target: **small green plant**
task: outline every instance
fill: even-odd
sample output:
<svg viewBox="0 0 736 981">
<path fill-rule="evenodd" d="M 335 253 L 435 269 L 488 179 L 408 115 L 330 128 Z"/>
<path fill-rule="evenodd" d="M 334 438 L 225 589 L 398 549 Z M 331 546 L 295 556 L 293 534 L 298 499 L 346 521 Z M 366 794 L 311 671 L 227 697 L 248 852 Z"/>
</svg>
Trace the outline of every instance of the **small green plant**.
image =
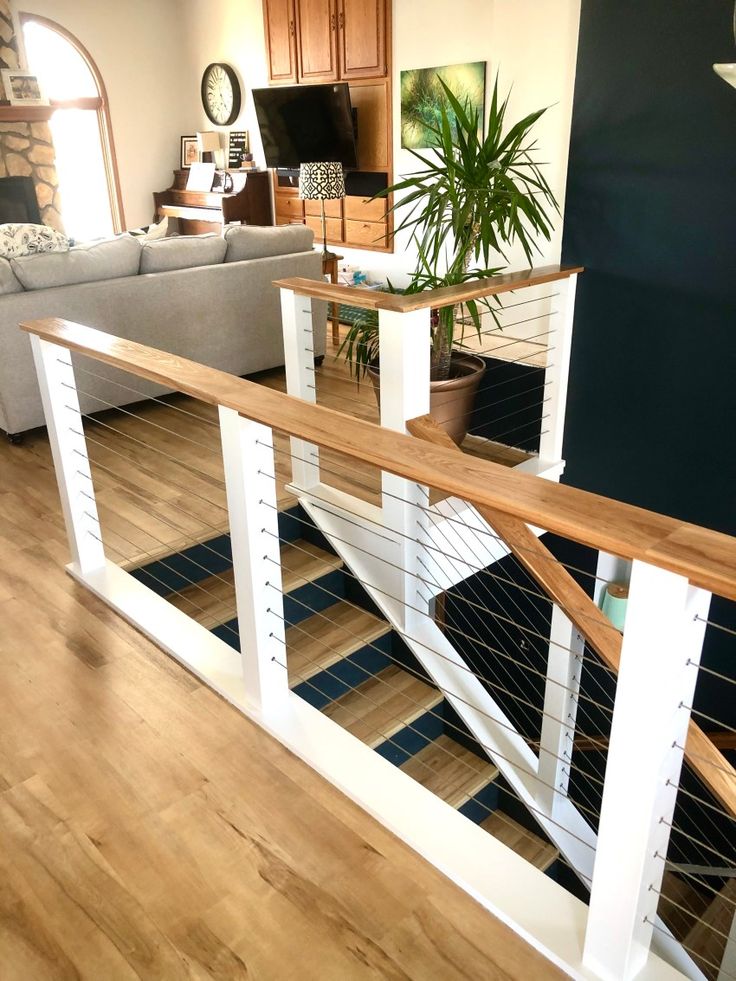
<svg viewBox="0 0 736 981">
<path fill-rule="evenodd" d="M 409 284 L 402 292 L 415 293 L 497 275 L 503 267 L 489 265 L 496 254 L 507 260 L 506 249 L 518 242 L 531 266 L 534 253 L 539 251 L 537 238 L 550 239 L 552 227 L 549 211 L 558 211 L 556 200 L 533 154 L 537 142 L 530 139 L 530 131 L 547 109 L 538 110 L 506 128 L 508 97 L 499 101 L 497 77 L 493 89 L 487 127 L 483 137 L 479 110 L 460 100 L 440 78 L 445 100 L 439 104 L 439 123 L 425 123 L 432 135 L 431 156 L 416 150 L 409 150 L 424 166 L 375 196 L 399 195 L 391 209 L 408 209 L 393 235 L 410 228 L 417 248 L 418 262 Z M 441 379 L 449 377 L 452 346 L 463 319 L 457 305 L 441 307 L 432 325 L 432 378 Z M 378 357 L 378 330 L 359 317 L 340 348 L 358 378 Z M 495 311 L 487 300 L 468 300 L 463 306 L 478 333 L 481 328 L 479 307 Z"/>
</svg>

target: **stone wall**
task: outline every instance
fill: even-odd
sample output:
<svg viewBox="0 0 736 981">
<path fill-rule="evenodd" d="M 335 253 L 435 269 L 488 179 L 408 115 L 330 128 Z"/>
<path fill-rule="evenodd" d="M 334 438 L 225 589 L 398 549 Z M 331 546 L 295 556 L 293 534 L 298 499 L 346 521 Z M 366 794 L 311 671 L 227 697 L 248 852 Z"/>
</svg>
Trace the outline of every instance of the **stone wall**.
<svg viewBox="0 0 736 981">
<path fill-rule="evenodd" d="M 2 106 L 0 106 L 0 178 L 8 176 L 31 176 L 34 181 L 41 216 L 44 223 L 59 230 L 63 231 L 58 180 L 51 130 L 47 122 L 10 122 L 2 120 Z M 19 68 L 18 45 L 8 0 L 0 0 L 0 68 Z"/>
</svg>

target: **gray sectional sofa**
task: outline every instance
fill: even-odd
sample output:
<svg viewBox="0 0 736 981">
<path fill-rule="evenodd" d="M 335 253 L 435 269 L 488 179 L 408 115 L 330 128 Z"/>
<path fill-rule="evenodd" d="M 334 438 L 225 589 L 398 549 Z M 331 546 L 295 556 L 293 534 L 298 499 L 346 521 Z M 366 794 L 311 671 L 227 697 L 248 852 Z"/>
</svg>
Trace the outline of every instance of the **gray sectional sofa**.
<svg viewBox="0 0 736 981">
<path fill-rule="evenodd" d="M 67 251 L 0 260 L 0 428 L 12 437 L 45 423 L 28 335 L 17 328 L 20 321 L 53 316 L 81 323 L 242 376 L 284 364 L 279 292 L 271 282 L 287 275 L 321 279 L 321 256 L 312 249 L 313 235 L 306 226 L 229 226 L 223 235 L 174 237 L 146 243 L 128 235 Z M 81 407 L 84 412 L 98 411 L 109 405 L 122 406 L 148 396 L 163 394 L 166 389 L 75 355 Z M 313 316 L 315 358 L 325 354 L 326 305 L 315 302 Z"/>
</svg>

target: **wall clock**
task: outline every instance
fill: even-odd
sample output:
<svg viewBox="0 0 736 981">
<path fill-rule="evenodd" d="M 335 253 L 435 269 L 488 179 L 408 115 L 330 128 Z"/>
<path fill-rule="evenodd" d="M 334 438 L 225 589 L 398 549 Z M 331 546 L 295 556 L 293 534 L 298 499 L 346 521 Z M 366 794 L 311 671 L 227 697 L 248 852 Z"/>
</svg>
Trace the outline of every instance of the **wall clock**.
<svg viewBox="0 0 736 981">
<path fill-rule="evenodd" d="M 241 106 L 241 93 L 240 84 L 235 72 L 229 65 L 222 63 L 212 63 L 204 71 L 201 84 L 201 96 L 204 109 L 210 121 L 217 125 L 226 126 L 232 124 L 239 114 Z"/>
</svg>

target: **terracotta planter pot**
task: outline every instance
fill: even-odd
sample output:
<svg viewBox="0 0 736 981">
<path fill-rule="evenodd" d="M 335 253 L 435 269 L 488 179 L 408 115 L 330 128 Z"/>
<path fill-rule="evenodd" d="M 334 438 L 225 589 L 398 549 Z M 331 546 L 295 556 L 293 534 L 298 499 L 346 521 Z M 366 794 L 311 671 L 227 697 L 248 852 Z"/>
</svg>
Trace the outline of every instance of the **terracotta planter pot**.
<svg viewBox="0 0 736 981">
<path fill-rule="evenodd" d="M 461 444 L 467 433 L 479 385 L 486 368 L 484 360 L 477 356 L 453 352 L 451 358 L 451 375 L 449 379 L 430 382 L 430 415 L 448 434 L 457 445 Z M 369 368 L 368 373 L 372 382 L 377 401 L 380 409 L 380 371 L 376 368 Z"/>
</svg>

